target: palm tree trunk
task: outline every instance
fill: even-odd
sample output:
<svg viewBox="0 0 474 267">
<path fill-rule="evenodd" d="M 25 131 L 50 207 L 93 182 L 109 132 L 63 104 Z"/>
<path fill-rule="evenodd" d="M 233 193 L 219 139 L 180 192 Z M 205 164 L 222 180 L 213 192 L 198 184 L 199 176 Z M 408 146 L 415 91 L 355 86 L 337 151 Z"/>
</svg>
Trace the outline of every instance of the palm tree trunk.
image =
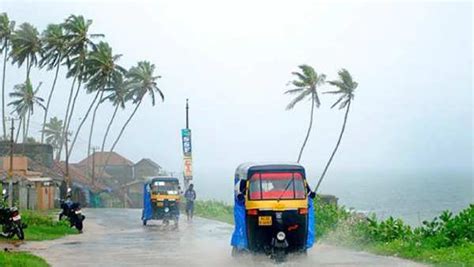
<svg viewBox="0 0 474 267">
<path fill-rule="evenodd" d="M 23 138 L 22 142 L 25 143 L 26 139 L 26 128 L 27 120 L 26 113 L 23 118 L 23 123 L 22 132 Z"/>
<path fill-rule="evenodd" d="M 67 117 L 66 131 L 69 131 L 70 125 L 75 107 L 76 102 L 77 104 L 77 99 L 79 94 L 82 82 L 81 78 L 78 83 L 78 85 L 75 93 L 74 98 L 72 102 L 71 110 L 70 110 L 68 118 Z"/>
<path fill-rule="evenodd" d="M 100 90 L 101 92 L 99 99 L 93 112 L 92 120 L 90 130 L 88 144 L 88 148 L 87 157 L 88 159 L 90 155 L 92 138 L 94 127 L 96 115 L 98 109 L 102 101 L 103 96 L 105 87 Z"/>
<path fill-rule="evenodd" d="M 24 143 L 27 141 L 29 131 L 30 123 L 31 115 L 31 111 L 28 111 L 27 119 L 26 124 L 25 138 Z"/>
<path fill-rule="evenodd" d="M 30 71 L 29 64 L 29 56 L 27 56 L 26 61 L 27 59 L 26 68 L 26 81 L 28 81 L 29 77 L 29 69 Z"/>
<path fill-rule="evenodd" d="M 54 79 L 51 90 L 50 91 L 46 105 L 43 121 L 41 139 L 41 143 L 45 142 L 44 141 L 44 134 L 45 126 L 49 109 L 50 104 L 55 87 L 57 81 L 60 65 L 59 63 L 56 68 L 55 76 Z"/>
<path fill-rule="evenodd" d="M 23 120 L 23 118 L 20 118 L 20 120 L 17 131 L 15 139 L 15 143 L 18 143 L 19 136 Z"/>
<path fill-rule="evenodd" d="M 77 141 L 78 136 L 83 125 L 87 119 L 89 114 L 98 98 L 102 90 L 98 90 L 98 91 L 95 96 L 86 113 L 84 117 L 81 121 L 74 135 L 74 137 L 68 152 L 68 158 L 71 155 L 76 141 Z"/>
<path fill-rule="evenodd" d="M 299 163 L 301 159 L 303 151 L 307 142 L 312 128 L 314 111 L 315 99 L 314 93 L 313 92 L 311 103 L 312 103 L 311 108 L 310 120 L 308 130 L 305 138 L 301 148 L 299 154 L 297 162 Z"/>
<path fill-rule="evenodd" d="M 140 100 L 137 104 L 134 110 L 129 117 L 122 127 L 120 132 L 116 139 L 115 140 L 109 152 L 105 161 L 104 166 L 99 174 L 98 178 L 99 177 L 101 177 L 103 172 L 103 171 L 107 165 L 111 155 L 119 141 L 125 129 L 131 120 L 134 116 L 136 112 L 141 104 L 142 100 Z"/>
<path fill-rule="evenodd" d="M 5 88 L 6 74 L 6 70 L 8 51 L 8 46 L 7 39 L 5 39 L 4 46 L 5 50 L 4 59 L 3 69 L 2 84 L 2 116 L 3 134 L 5 141 L 7 138 L 6 120 L 5 115 Z"/>
<path fill-rule="evenodd" d="M 349 101 L 348 105 L 347 105 L 345 114 L 342 128 L 336 145 L 331 155 L 317 184 L 314 192 L 317 192 L 318 189 L 330 165 L 336 152 L 337 151 L 342 139 L 345 129 L 348 116 L 350 108 L 351 101 Z"/>
<path fill-rule="evenodd" d="M 106 132 L 104 136 L 101 148 L 101 152 L 104 152 L 105 146 L 106 141 L 110 130 L 117 113 L 118 109 L 119 109 L 119 105 L 116 105 L 116 107 L 111 118 L 107 127 Z"/>
<path fill-rule="evenodd" d="M 72 85 L 70 91 L 65 116 L 63 123 L 63 128 L 62 141 L 60 145 L 58 155 L 59 153 L 59 158 L 61 157 L 62 149 L 64 145 L 64 143 L 67 137 L 66 126 L 67 121 L 70 107 L 71 102 L 74 90 L 75 83 L 77 78 L 77 76 L 76 75 L 73 79 Z"/>
<path fill-rule="evenodd" d="M 115 147 L 120 139 L 125 129 L 131 120 L 134 116 L 140 105 L 142 101 L 141 99 L 136 106 L 134 110 L 121 129 L 120 133 L 119 134 L 113 144 L 110 150 L 110 152 L 113 152 Z"/>
</svg>

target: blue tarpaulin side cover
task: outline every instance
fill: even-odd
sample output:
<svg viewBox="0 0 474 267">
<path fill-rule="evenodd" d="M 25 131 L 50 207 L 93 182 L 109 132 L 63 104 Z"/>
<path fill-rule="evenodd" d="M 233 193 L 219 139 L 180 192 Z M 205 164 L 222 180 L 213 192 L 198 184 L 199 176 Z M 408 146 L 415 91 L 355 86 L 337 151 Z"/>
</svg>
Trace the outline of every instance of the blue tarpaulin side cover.
<svg viewBox="0 0 474 267">
<path fill-rule="evenodd" d="M 235 228 L 232 237 L 231 241 L 231 245 L 239 249 L 246 249 L 248 248 L 248 244 L 246 232 L 245 217 L 246 215 L 245 210 L 245 206 L 244 201 L 240 201 L 235 198 L 234 205 L 234 216 Z"/>
<path fill-rule="evenodd" d="M 142 214 L 142 220 L 148 220 L 152 219 L 152 205 L 150 192 L 148 183 L 147 185 L 146 183 L 144 186 L 144 195 L 143 193 L 144 199 L 144 204 Z"/>
<path fill-rule="evenodd" d="M 308 249 L 312 247 L 314 243 L 315 239 L 315 222 L 314 205 L 314 201 L 312 198 L 308 198 L 308 233 L 306 247 Z"/>
<path fill-rule="evenodd" d="M 231 245 L 239 249 L 248 249 L 248 243 L 246 231 L 246 226 L 245 222 L 246 218 L 245 201 L 240 201 L 237 197 L 237 193 L 235 193 L 234 200 L 234 220 L 235 228 L 231 240 Z M 238 185 L 239 181 L 238 177 L 235 176 L 234 185 Z"/>
</svg>

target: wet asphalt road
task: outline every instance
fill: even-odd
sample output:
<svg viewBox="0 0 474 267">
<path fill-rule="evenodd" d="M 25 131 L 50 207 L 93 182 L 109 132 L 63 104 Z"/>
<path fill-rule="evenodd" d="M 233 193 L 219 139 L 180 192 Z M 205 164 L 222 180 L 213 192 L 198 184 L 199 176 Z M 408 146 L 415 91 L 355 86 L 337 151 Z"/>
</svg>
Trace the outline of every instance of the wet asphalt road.
<svg viewBox="0 0 474 267">
<path fill-rule="evenodd" d="M 21 250 L 29 250 L 45 259 L 53 266 L 173 266 L 276 266 L 271 260 L 264 256 L 247 256 L 237 259 L 230 257 L 231 248 L 229 242 L 232 231 L 232 226 L 227 224 L 199 218 L 195 218 L 191 225 L 182 219 L 178 230 L 166 229 L 158 222 L 152 221 L 146 226 L 142 226 L 140 218 L 142 210 L 130 209 L 88 209 L 84 211 L 86 217 L 84 234 L 69 236 L 58 240 L 38 242 L 29 242 L 21 246 Z M 359 252 L 322 244 L 318 244 L 310 250 L 307 257 L 290 257 L 288 261 L 277 266 L 422 266 L 415 263 L 397 258 L 378 256 L 363 252 Z"/>
</svg>

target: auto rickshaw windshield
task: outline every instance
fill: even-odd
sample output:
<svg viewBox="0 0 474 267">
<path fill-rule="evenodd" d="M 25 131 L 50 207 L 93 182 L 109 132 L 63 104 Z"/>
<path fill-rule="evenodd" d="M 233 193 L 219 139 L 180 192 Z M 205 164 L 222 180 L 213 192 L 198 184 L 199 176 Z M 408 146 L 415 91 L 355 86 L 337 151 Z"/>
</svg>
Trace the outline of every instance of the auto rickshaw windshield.
<svg viewBox="0 0 474 267">
<path fill-rule="evenodd" d="M 162 194 L 175 195 L 179 194 L 179 185 L 177 182 L 171 181 L 154 181 L 151 186 L 152 192 L 152 193 L 157 194 Z"/>
<path fill-rule="evenodd" d="M 256 200 L 295 199 L 305 199 L 305 188 L 303 178 L 301 174 L 297 172 L 277 172 L 267 173 L 263 172 L 253 174 L 250 180 L 249 193 L 249 200 Z"/>
</svg>

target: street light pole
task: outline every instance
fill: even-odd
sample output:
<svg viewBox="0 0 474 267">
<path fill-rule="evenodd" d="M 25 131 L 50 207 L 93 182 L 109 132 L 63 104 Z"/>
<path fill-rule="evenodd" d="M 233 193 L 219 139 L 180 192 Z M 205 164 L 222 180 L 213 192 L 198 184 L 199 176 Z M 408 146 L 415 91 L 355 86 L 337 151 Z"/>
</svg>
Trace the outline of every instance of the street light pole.
<svg viewBox="0 0 474 267">
<path fill-rule="evenodd" d="M 65 160 L 65 178 L 67 185 L 67 193 L 71 187 L 71 184 L 69 172 L 69 156 L 68 143 L 69 141 L 66 133 L 65 140 L 65 155 L 66 153 Z"/>
<path fill-rule="evenodd" d="M 13 205 L 13 165 L 14 145 L 14 120 L 12 117 L 11 122 L 11 127 L 10 146 L 10 161 L 8 174 L 9 178 L 8 190 L 9 206 L 12 207 Z"/>
<path fill-rule="evenodd" d="M 189 108 L 188 99 L 186 99 L 186 129 L 189 129 Z"/>
</svg>

